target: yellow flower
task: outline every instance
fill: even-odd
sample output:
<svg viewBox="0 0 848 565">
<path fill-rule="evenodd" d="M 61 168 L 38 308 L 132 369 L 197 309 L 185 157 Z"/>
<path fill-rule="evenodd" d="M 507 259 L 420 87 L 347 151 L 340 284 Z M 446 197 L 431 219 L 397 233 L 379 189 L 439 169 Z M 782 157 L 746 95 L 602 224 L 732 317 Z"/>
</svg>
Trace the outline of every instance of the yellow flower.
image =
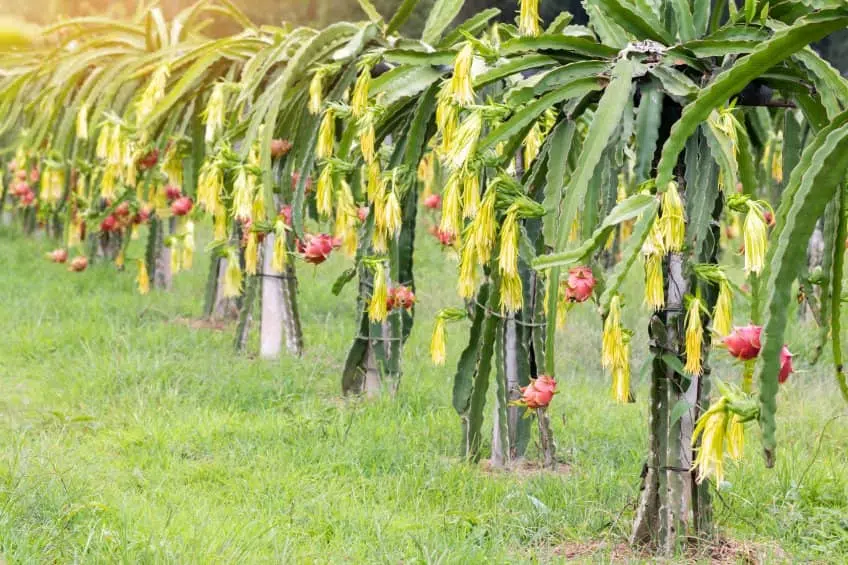
<svg viewBox="0 0 848 565">
<path fill-rule="evenodd" d="M 138 291 L 142 296 L 148 294 L 150 289 L 150 280 L 145 260 L 140 259 L 137 261 L 138 271 L 137 277 Z"/>
<path fill-rule="evenodd" d="M 332 162 L 327 162 L 322 169 L 316 184 L 316 191 L 315 195 L 316 201 L 316 206 L 318 213 L 325 217 L 330 215 L 332 211 L 333 179 L 333 171 Z"/>
<path fill-rule="evenodd" d="M 474 57 L 474 50 L 471 42 L 466 42 L 457 55 L 454 64 L 453 74 L 449 84 L 449 91 L 454 102 L 461 106 L 467 106 L 474 103 L 474 92 L 472 82 L 472 68 Z"/>
<path fill-rule="evenodd" d="M 744 267 L 746 274 L 754 273 L 759 274 L 764 269 L 768 239 L 768 229 L 761 206 L 757 202 L 748 201 L 748 212 L 745 218 L 743 229 L 744 251 L 745 264 Z"/>
<path fill-rule="evenodd" d="M 519 25 L 519 32 L 521 35 L 535 37 L 539 35 L 541 31 L 539 21 L 540 21 L 539 8 L 539 0 L 520 0 Z"/>
<path fill-rule="evenodd" d="M 719 283 L 719 291 L 716 303 L 713 324 L 713 328 L 719 335 L 724 336 L 728 335 L 732 330 L 733 315 L 732 314 L 732 290 L 729 283 L 725 277 Z"/>
<path fill-rule="evenodd" d="M 604 322 L 604 326 L 602 340 L 602 365 L 607 368 L 622 367 L 629 362 L 624 341 L 624 336 L 621 324 L 621 300 L 619 295 L 616 295 L 611 298 L 608 314 Z"/>
<path fill-rule="evenodd" d="M 319 130 L 319 134 L 316 149 L 316 154 L 319 159 L 327 159 L 333 156 L 335 146 L 336 126 L 335 114 L 333 108 L 328 108 L 324 114 Z"/>
<path fill-rule="evenodd" d="M 231 250 L 228 256 L 224 279 L 224 286 L 223 293 L 225 297 L 230 298 L 238 297 L 241 293 L 242 283 L 242 275 L 237 254 Z"/>
<path fill-rule="evenodd" d="M 446 360 L 446 324 L 444 318 L 437 316 L 434 327 L 430 343 L 430 353 L 433 364 L 440 366 L 444 365 Z"/>
<path fill-rule="evenodd" d="M 363 66 L 355 84 L 351 101 L 351 113 L 355 118 L 359 118 L 363 116 L 367 110 L 368 106 L 369 93 L 371 82 L 371 71 L 369 66 Z"/>
<path fill-rule="evenodd" d="M 480 204 L 480 192 L 479 175 L 473 171 L 466 171 L 463 176 L 463 218 L 473 218 L 478 212 Z"/>
<path fill-rule="evenodd" d="M 500 246 L 500 251 L 498 259 L 499 271 L 504 277 L 517 275 L 518 269 L 518 240 L 519 230 L 517 218 L 517 207 L 513 203 L 505 218 L 501 229 Z"/>
<path fill-rule="evenodd" d="M 381 322 L 385 320 L 387 316 L 387 285 L 384 267 L 382 263 L 376 263 L 374 270 L 374 276 L 373 291 L 368 310 L 369 318 L 371 322 Z"/>
<path fill-rule="evenodd" d="M 678 191 L 677 184 L 673 181 L 668 184 L 666 192 L 662 196 L 662 213 L 661 220 L 664 243 L 664 248 L 669 252 L 674 253 L 678 252 L 682 249 L 685 237 L 685 224 L 683 204 Z"/>
<path fill-rule="evenodd" d="M 702 364 L 703 326 L 701 316 L 701 301 L 697 298 L 693 298 L 690 302 L 686 318 L 685 342 L 686 358 L 686 364 L 683 370 L 692 375 L 700 375 L 703 369 Z"/>
</svg>

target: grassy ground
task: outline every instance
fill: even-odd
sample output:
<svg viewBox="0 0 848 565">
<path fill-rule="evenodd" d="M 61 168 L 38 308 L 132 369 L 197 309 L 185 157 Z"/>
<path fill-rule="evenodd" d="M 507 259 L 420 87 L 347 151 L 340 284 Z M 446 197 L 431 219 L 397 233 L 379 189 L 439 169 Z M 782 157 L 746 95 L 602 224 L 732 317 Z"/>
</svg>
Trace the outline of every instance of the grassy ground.
<svg viewBox="0 0 848 565">
<path fill-rule="evenodd" d="M 178 275 L 173 293 L 135 294 L 133 272 L 118 274 L 102 263 L 78 275 L 42 259 L 49 241 L 24 239 L 0 227 L 0 562 L 222 562 L 389 562 L 454 563 L 558 561 L 570 556 L 603 562 L 620 553 L 632 516 L 646 444 L 646 406 L 645 351 L 634 348 L 639 402 L 617 407 L 608 398 L 608 380 L 599 367 L 600 325 L 588 306 L 574 313 L 560 341 L 561 390 L 552 407 L 554 430 L 567 473 L 495 473 L 457 461 L 458 419 L 450 405 L 451 369 L 465 336 L 462 324 L 449 328 L 450 359 L 447 368 L 432 368 L 426 356 L 432 315 L 437 307 L 455 303 L 452 272 L 430 240 L 422 243 L 418 259 L 420 320 L 406 351 L 404 380 L 396 400 L 345 400 L 339 397 L 339 372 L 353 332 L 353 288 L 334 300 L 328 287 L 345 265 L 339 257 L 317 269 L 301 269 L 301 296 L 307 351 L 305 358 L 266 362 L 233 355 L 232 332 L 192 328 L 178 319 L 198 317 L 206 264 L 201 256 L 194 271 Z M 798 372 L 780 392 L 779 460 L 775 470 L 763 469 L 756 426 L 750 426 L 745 461 L 731 467 L 715 515 L 722 534 L 777 561 L 846 562 L 848 551 L 848 416 L 826 364 L 810 368 L 803 358 L 813 339 L 811 329 L 795 328 L 789 344 L 799 352 Z M 719 374 L 731 380 L 739 371 L 718 351 Z M 644 343 L 644 319 L 633 316 L 638 343 Z"/>
</svg>

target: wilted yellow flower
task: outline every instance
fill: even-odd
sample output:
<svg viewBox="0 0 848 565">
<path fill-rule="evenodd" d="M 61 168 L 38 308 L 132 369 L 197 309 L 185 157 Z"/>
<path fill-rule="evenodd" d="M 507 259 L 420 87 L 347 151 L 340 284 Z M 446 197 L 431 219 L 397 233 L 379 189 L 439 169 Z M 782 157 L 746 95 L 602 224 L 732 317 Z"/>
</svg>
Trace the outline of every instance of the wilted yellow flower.
<svg viewBox="0 0 848 565">
<path fill-rule="evenodd" d="M 316 184 L 316 206 L 318 213 L 324 216 L 329 216 L 332 212 L 333 178 L 333 169 L 332 162 L 327 162 L 322 169 Z"/>
<path fill-rule="evenodd" d="M 373 291 L 368 310 L 369 318 L 371 322 L 381 322 L 385 320 L 387 316 L 387 285 L 384 267 L 382 263 L 376 263 L 374 270 L 374 276 Z"/>
<path fill-rule="evenodd" d="M 335 114 L 333 108 L 328 108 L 324 114 L 319 130 L 319 134 L 316 149 L 316 154 L 319 159 L 327 159 L 333 156 L 335 147 L 336 125 Z"/>
<path fill-rule="evenodd" d="M 611 300 L 608 314 L 604 322 L 604 326 L 602 340 L 602 365 L 608 368 L 621 367 L 628 363 L 627 353 L 624 341 L 624 334 L 621 323 L 621 300 L 619 295 L 614 295 Z"/>
<path fill-rule="evenodd" d="M 193 256 L 195 248 L 195 229 L 194 222 L 190 220 L 186 220 L 183 234 L 182 257 L 182 267 L 187 270 L 191 269 L 193 265 Z"/>
<path fill-rule="evenodd" d="M 430 353 L 432 362 L 438 366 L 444 365 L 446 358 L 446 322 L 441 316 L 437 316 L 434 327 L 430 343 Z"/>
<path fill-rule="evenodd" d="M 524 140 L 524 167 L 528 169 L 538 155 L 542 145 L 543 137 L 540 123 L 536 121 Z"/>
<path fill-rule="evenodd" d="M 207 106 L 204 112 L 204 117 L 206 126 L 205 131 L 205 141 L 208 143 L 213 143 L 221 130 L 223 129 L 225 114 L 224 83 L 218 82 L 213 86 Z"/>
<path fill-rule="evenodd" d="M 372 246 L 375 253 L 382 254 L 388 252 L 388 235 L 387 230 L 383 227 L 375 225 L 372 237 Z"/>
<path fill-rule="evenodd" d="M 373 203 L 377 198 L 383 194 L 383 180 L 379 162 L 376 160 L 369 164 L 365 165 L 366 191 L 366 195 L 369 203 Z"/>
<path fill-rule="evenodd" d="M 478 212 L 480 204 L 480 190 L 479 175 L 474 171 L 466 171 L 463 175 L 463 218 L 473 218 Z"/>
<path fill-rule="evenodd" d="M 148 294 L 150 289 L 150 280 L 145 260 L 139 259 L 137 263 L 138 270 L 137 277 L 138 292 L 142 295 Z"/>
<path fill-rule="evenodd" d="M 507 214 L 501 227 L 500 246 L 500 251 L 498 259 L 499 271 L 504 277 L 517 275 L 518 269 L 518 239 L 519 231 L 517 215 L 517 206 L 513 204 Z"/>
<path fill-rule="evenodd" d="M 539 0 L 520 0 L 519 25 L 519 32 L 521 35 L 534 37 L 538 36 L 541 32 L 539 21 L 540 21 L 539 8 Z"/>
<path fill-rule="evenodd" d="M 252 177 L 244 167 L 241 167 L 237 175 L 234 183 L 233 202 L 233 217 L 240 219 L 251 219 L 254 193 L 254 189 Z"/>
<path fill-rule="evenodd" d="M 86 104 L 82 104 L 78 112 L 76 118 L 76 135 L 79 140 L 88 140 L 89 136 L 88 127 L 88 108 Z"/>
<path fill-rule="evenodd" d="M 459 127 L 450 145 L 446 150 L 445 155 L 448 164 L 455 170 L 461 170 L 467 166 L 472 156 L 475 154 L 477 145 L 483 126 L 483 115 L 478 111 L 472 111 Z"/>
<path fill-rule="evenodd" d="M 512 274 L 502 274 L 500 281 L 500 298 L 499 302 L 501 311 L 505 313 L 513 313 L 521 310 L 523 303 L 523 286 L 520 276 L 516 273 Z"/>
<path fill-rule="evenodd" d="M 719 485 L 724 479 L 724 446 L 729 417 L 726 407 L 727 401 L 723 397 L 713 405 L 697 421 L 692 438 L 692 446 L 696 445 L 699 438 L 701 442 L 693 467 L 698 470 L 697 481 L 699 483 L 711 476 L 715 476 L 716 481 Z"/>
<path fill-rule="evenodd" d="M 366 113 L 368 106 L 369 93 L 371 82 L 371 71 L 370 66 L 363 66 L 355 84 L 351 100 L 351 114 L 356 118 L 360 118 Z"/>
<path fill-rule="evenodd" d="M 463 247 L 460 260 L 458 287 L 460 298 L 469 299 L 474 295 L 477 285 L 477 260 L 474 246 L 470 240 Z"/>
<path fill-rule="evenodd" d="M 375 143 L 376 145 L 375 136 L 376 136 L 374 122 L 374 118 L 372 112 L 368 112 L 359 120 L 358 129 L 359 133 L 360 149 L 366 163 L 371 163 L 375 160 L 376 154 Z"/>
<path fill-rule="evenodd" d="M 216 241 L 223 241 L 227 239 L 227 216 L 225 208 L 223 204 L 219 203 L 218 206 L 214 212 L 214 228 L 213 239 Z"/>
<path fill-rule="evenodd" d="M 771 160 L 771 174 L 774 181 L 778 183 L 782 183 L 784 178 L 783 173 L 783 148 L 784 144 L 783 139 L 783 131 L 778 131 Z"/>
<path fill-rule="evenodd" d="M 181 271 L 181 240 L 178 238 L 173 238 L 171 241 L 169 259 L 170 257 L 170 266 L 171 272 L 174 276 Z"/>
<path fill-rule="evenodd" d="M 454 102 L 462 106 L 467 106 L 474 103 L 474 93 L 472 81 L 472 69 L 474 57 L 474 51 L 473 46 L 470 42 L 466 42 L 457 55 L 454 64 L 453 74 L 449 84 L 449 92 Z"/>
<path fill-rule="evenodd" d="M 224 287 L 223 291 L 224 297 L 231 298 L 237 297 L 241 294 L 242 284 L 242 272 L 240 268 L 237 254 L 231 250 L 227 258 L 227 264 L 224 279 Z"/>
<path fill-rule="evenodd" d="M 111 165 L 107 165 L 104 169 L 100 185 L 101 193 L 101 197 L 106 199 L 113 200 L 116 196 L 116 189 L 115 185 L 116 181 L 115 174 L 115 167 Z"/>
<path fill-rule="evenodd" d="M 700 375 L 703 369 L 702 364 L 703 326 L 701 316 L 701 300 L 698 298 L 691 298 L 686 318 L 685 342 L 686 360 L 684 370 L 691 375 Z"/>
<path fill-rule="evenodd" d="M 103 160 L 108 159 L 109 145 L 112 135 L 112 131 L 111 124 L 107 122 L 103 124 L 98 135 L 95 153 L 96 157 Z"/>
<path fill-rule="evenodd" d="M 445 186 L 443 196 L 443 206 L 439 229 L 444 233 L 459 234 L 461 230 L 462 220 L 460 201 L 460 184 L 459 173 L 452 173 L 449 177 Z"/>
<path fill-rule="evenodd" d="M 759 204 L 753 201 L 748 201 L 748 212 L 745 218 L 743 229 L 744 251 L 745 264 L 744 267 L 746 274 L 750 275 L 752 273 L 758 274 L 762 272 L 765 263 L 768 240 L 768 228 L 762 208 Z"/>
<path fill-rule="evenodd" d="M 157 103 L 164 97 L 165 89 L 169 75 L 168 63 L 163 63 L 154 71 L 148 84 L 136 105 L 136 112 L 137 124 L 141 125 L 149 116 L 153 111 Z"/>
<path fill-rule="evenodd" d="M 472 225 L 471 236 L 473 244 L 476 248 L 478 264 L 481 266 L 487 264 L 490 258 L 495 238 L 496 227 L 495 220 L 495 208 L 497 196 L 496 189 L 490 185 L 487 189 L 482 201 L 479 212 L 473 221 Z"/>
<path fill-rule="evenodd" d="M 742 459 L 744 452 L 744 433 L 745 429 L 740 416 L 733 413 L 728 423 L 728 427 L 726 436 L 727 442 L 727 452 L 730 457 L 737 461 Z"/>
<path fill-rule="evenodd" d="M 245 250 L 245 272 L 249 275 L 256 275 L 258 266 L 258 235 L 255 231 L 251 231 L 248 235 L 247 240 L 247 244 Z"/>
<path fill-rule="evenodd" d="M 677 184 L 672 181 L 668 185 L 666 192 L 662 196 L 662 207 L 661 224 L 664 242 L 664 248 L 669 252 L 674 253 L 678 252 L 682 249 L 685 238 L 685 224 L 683 204 L 678 191 Z"/>
<path fill-rule="evenodd" d="M 326 72 L 324 69 L 320 68 L 314 73 L 310 82 L 309 91 L 309 102 L 308 107 L 310 112 L 315 115 L 320 113 L 323 103 L 323 83 Z"/>
<path fill-rule="evenodd" d="M 418 180 L 423 183 L 424 187 L 422 197 L 425 198 L 429 196 L 432 192 L 432 188 L 435 177 L 433 153 L 425 153 L 419 162 L 417 173 Z"/>
<path fill-rule="evenodd" d="M 612 375 L 612 394 L 613 398 L 617 403 L 624 404 L 630 402 L 631 398 L 630 387 L 630 383 L 631 373 L 629 361 L 630 343 L 624 343 L 624 357 L 629 360 L 621 365 L 614 366 L 611 371 Z"/>
<path fill-rule="evenodd" d="M 383 208 L 384 220 L 383 224 L 390 235 L 394 236 L 400 231 L 402 223 L 402 216 L 400 204 L 397 195 L 394 190 L 390 190 L 386 196 L 385 204 Z"/>
<path fill-rule="evenodd" d="M 719 283 L 719 291 L 716 303 L 713 321 L 713 328 L 719 335 L 724 336 L 729 335 L 732 330 L 733 315 L 732 312 L 732 290 L 729 283 L 725 277 Z"/>
<path fill-rule="evenodd" d="M 437 129 L 442 138 L 442 142 L 439 151 L 441 155 L 446 155 L 449 150 L 453 145 L 456 132 L 459 126 L 459 108 L 448 93 L 448 89 L 443 89 L 439 95 L 435 113 Z"/>
</svg>

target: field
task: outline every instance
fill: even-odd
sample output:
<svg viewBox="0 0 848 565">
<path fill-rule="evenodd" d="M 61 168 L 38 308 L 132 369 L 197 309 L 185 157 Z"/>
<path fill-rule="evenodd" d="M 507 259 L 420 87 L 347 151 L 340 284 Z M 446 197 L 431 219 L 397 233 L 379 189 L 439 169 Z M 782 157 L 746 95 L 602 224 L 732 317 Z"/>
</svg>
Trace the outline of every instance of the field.
<svg viewBox="0 0 848 565">
<path fill-rule="evenodd" d="M 79 275 L 42 259 L 51 246 L 49 241 L 21 237 L 8 227 L 0 232 L 0 562 L 254 563 L 501 563 L 640 559 L 622 549 L 632 517 L 647 441 L 645 350 L 635 348 L 634 375 L 638 382 L 636 404 L 613 405 L 599 361 L 600 323 L 588 305 L 574 311 L 560 340 L 560 391 L 551 409 L 561 466 L 556 474 L 525 469 L 505 474 L 458 461 L 459 421 L 450 404 L 451 371 L 466 335 L 463 324 L 449 327 L 449 361 L 444 369 L 430 366 L 427 350 L 434 306 L 454 303 L 454 268 L 428 239 L 416 248 L 420 306 L 417 325 L 405 354 L 403 379 L 397 399 L 344 399 L 339 394 L 341 365 L 353 332 L 354 284 L 337 300 L 327 300 L 331 283 L 344 267 L 340 256 L 316 269 L 300 267 L 301 300 L 307 350 L 304 358 L 267 362 L 232 353 L 232 328 L 209 328 L 190 322 L 199 316 L 207 255 L 199 253 L 194 271 L 178 275 L 173 293 L 136 294 L 133 269 L 116 277 L 113 266 L 101 263 Z M 772 471 L 763 467 L 756 426 L 750 424 L 744 462 L 731 466 L 715 510 L 719 530 L 737 548 L 767 562 L 802 561 L 845 563 L 848 557 L 848 415 L 825 360 L 813 367 L 805 360 L 815 337 L 814 327 L 795 324 L 789 335 L 798 370 L 780 392 L 778 464 Z M 717 350 L 717 374 L 734 380 L 740 372 Z"/>
</svg>

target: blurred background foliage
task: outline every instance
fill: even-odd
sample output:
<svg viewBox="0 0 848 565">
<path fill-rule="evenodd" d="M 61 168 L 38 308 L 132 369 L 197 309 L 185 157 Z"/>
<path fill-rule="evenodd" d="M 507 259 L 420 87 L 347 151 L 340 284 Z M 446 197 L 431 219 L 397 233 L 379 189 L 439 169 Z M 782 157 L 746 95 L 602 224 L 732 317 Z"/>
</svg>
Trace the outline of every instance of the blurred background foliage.
<svg viewBox="0 0 848 565">
<path fill-rule="evenodd" d="M 358 20 L 365 18 L 356 0 L 232 0 L 256 23 L 278 25 L 286 22 L 295 25 L 323 26 L 335 21 Z M 57 18 L 91 15 L 106 15 L 116 17 L 129 17 L 138 9 L 139 0 L 0 0 L 0 15 L 15 15 L 37 23 L 54 22 Z M 824 40 L 816 48 L 844 73 L 848 75 L 848 31 L 843 31 Z M 574 23 L 585 23 L 583 4 L 592 0 L 541 0 L 540 11 L 545 21 L 551 21 L 560 11 L 569 11 L 575 16 Z M 459 19 L 464 19 L 484 9 L 493 7 L 501 9 L 501 21 L 513 20 L 518 6 L 518 0 L 467 0 Z M 402 33 L 415 34 L 420 31 L 435 0 L 420 0 L 415 12 L 404 27 Z M 160 4 L 169 16 L 196 0 L 160 0 Z M 388 19 L 402 0 L 372 0 L 374 5 Z M 233 30 L 223 28 L 217 29 L 213 28 L 213 32 L 228 33 Z M 844 0 L 817 0 L 823 2 Z"/>
</svg>

